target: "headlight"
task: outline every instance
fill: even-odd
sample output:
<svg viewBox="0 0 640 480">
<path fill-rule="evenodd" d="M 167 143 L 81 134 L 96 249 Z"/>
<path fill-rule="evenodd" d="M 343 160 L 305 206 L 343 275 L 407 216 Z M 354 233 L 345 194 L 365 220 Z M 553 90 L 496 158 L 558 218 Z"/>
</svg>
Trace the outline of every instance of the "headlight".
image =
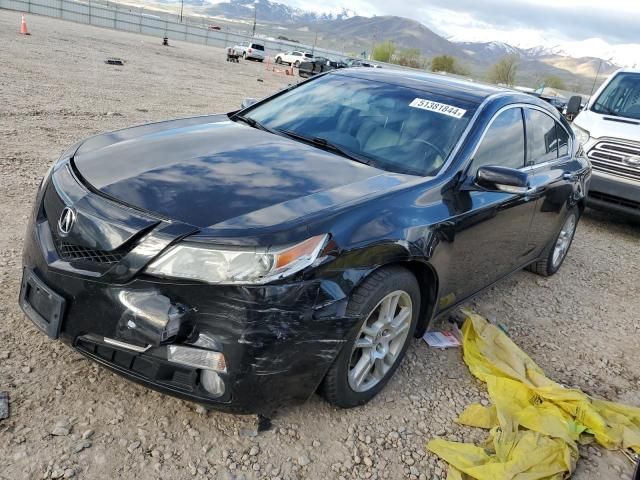
<svg viewBox="0 0 640 480">
<path fill-rule="evenodd" d="M 214 284 L 260 284 L 291 275 L 315 263 L 329 236 L 325 234 L 310 238 L 296 245 L 274 249 L 257 250 L 224 248 L 192 243 L 182 243 L 171 248 L 148 266 L 145 272 L 158 276 L 199 280 Z"/>
<path fill-rule="evenodd" d="M 586 130 L 579 127 L 573 123 L 571 126 L 574 132 L 577 141 L 580 146 L 585 146 L 588 141 L 590 137 L 590 133 Z"/>
<path fill-rule="evenodd" d="M 75 154 L 83 142 L 82 141 L 76 143 L 64 151 L 60 158 L 52 163 L 41 180 L 38 190 L 40 192 L 48 183 L 54 171 L 58 169 L 61 166 L 67 163 Z"/>
</svg>

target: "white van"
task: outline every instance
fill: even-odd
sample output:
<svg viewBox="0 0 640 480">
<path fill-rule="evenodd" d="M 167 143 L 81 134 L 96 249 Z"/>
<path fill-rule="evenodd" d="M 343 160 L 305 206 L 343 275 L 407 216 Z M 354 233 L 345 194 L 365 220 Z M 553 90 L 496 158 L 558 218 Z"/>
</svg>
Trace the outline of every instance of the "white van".
<svg viewBox="0 0 640 480">
<path fill-rule="evenodd" d="M 613 74 L 598 90 L 591 98 L 585 108 L 575 119 L 572 126 L 577 138 L 591 162 L 593 171 L 588 200 L 590 207 L 617 211 L 640 219 L 640 70 L 630 69 L 620 69 Z"/>
</svg>

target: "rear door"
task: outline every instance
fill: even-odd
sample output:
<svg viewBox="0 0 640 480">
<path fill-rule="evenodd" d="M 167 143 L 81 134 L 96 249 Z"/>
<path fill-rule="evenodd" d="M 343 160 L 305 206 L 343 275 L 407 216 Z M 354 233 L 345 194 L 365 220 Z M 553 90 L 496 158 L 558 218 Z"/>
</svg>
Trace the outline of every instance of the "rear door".
<svg viewBox="0 0 640 480">
<path fill-rule="evenodd" d="M 572 149 L 570 135 L 564 126 L 541 108 L 532 106 L 525 108 L 525 115 L 527 138 L 527 170 L 529 174 L 531 197 L 537 201 L 529 239 L 530 257 L 535 258 L 556 235 L 566 215 L 567 204 L 571 202 L 575 191 L 580 188 L 581 183 L 578 174 L 581 164 L 571 156 Z"/>
<path fill-rule="evenodd" d="M 527 238 L 534 211 L 535 201 L 531 201 L 526 194 L 518 194 L 474 188 L 470 191 L 461 191 L 454 194 L 455 198 L 444 200 L 452 216 L 446 229 L 451 232 L 453 249 L 450 254 L 448 267 L 443 268 L 441 295 L 444 299 L 439 306 L 441 310 L 473 294 L 503 277 L 524 264 L 528 246 Z M 524 170 L 526 148 L 523 113 L 521 107 L 510 107 L 496 114 L 479 145 L 467 170 L 467 177 L 474 178 L 480 166 L 500 166 Z"/>
</svg>

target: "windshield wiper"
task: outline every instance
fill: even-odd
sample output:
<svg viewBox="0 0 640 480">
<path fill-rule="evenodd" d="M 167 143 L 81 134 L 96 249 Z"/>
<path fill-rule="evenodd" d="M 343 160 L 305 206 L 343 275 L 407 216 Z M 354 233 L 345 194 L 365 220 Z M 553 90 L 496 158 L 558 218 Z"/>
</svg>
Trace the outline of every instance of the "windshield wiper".
<svg viewBox="0 0 640 480">
<path fill-rule="evenodd" d="M 277 130 L 281 133 L 304 142 L 338 154 L 350 159 L 367 165 L 370 163 L 370 159 L 357 154 L 333 143 L 324 138 L 318 137 L 308 137 L 299 133 L 287 130 Z"/>
<path fill-rule="evenodd" d="M 254 128 L 278 135 L 278 132 L 274 130 L 267 127 L 254 119 L 253 118 L 239 115 L 234 115 L 233 119 L 239 120 Z"/>
</svg>

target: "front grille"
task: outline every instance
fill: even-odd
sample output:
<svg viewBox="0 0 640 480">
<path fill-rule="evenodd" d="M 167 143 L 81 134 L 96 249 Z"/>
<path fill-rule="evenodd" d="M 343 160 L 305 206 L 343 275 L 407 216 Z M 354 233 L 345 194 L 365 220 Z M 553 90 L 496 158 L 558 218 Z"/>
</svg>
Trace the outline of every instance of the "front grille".
<svg viewBox="0 0 640 480">
<path fill-rule="evenodd" d="M 127 252 L 123 250 L 105 251 L 92 249 L 62 241 L 57 239 L 56 244 L 56 248 L 61 259 L 67 261 L 81 261 L 97 263 L 104 265 L 108 265 L 117 263 L 125 256 Z"/>
<path fill-rule="evenodd" d="M 623 143 L 616 141 L 600 141 L 593 146 L 589 151 L 587 155 L 593 166 L 594 170 L 601 171 L 613 175 L 634 180 L 640 180 L 640 165 L 634 165 L 627 163 L 628 159 L 636 157 L 640 160 L 640 144 L 630 143 Z"/>
</svg>

